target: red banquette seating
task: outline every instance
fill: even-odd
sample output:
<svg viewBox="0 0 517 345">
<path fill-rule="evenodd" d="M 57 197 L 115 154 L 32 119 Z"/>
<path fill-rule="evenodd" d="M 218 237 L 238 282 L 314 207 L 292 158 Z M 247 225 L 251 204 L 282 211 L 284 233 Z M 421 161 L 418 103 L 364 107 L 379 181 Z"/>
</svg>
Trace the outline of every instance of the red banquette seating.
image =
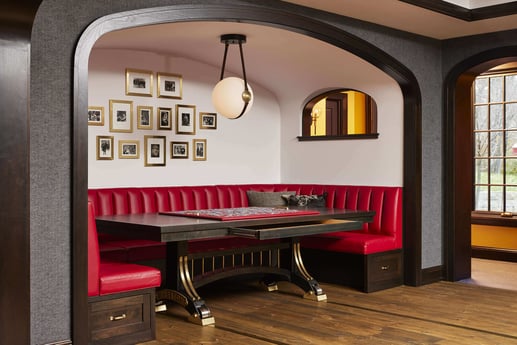
<svg viewBox="0 0 517 345">
<path fill-rule="evenodd" d="M 88 199 L 93 204 L 96 214 L 105 215 L 215 208 L 244 207 L 249 205 L 247 191 L 276 192 L 292 191 L 299 195 L 326 195 L 326 207 L 357 210 L 374 210 L 376 214 L 373 222 L 365 224 L 362 230 L 354 231 L 346 231 L 312 237 L 302 241 L 305 264 L 317 280 L 340 283 L 353 286 L 368 292 L 402 284 L 402 187 L 305 184 L 245 184 L 243 185 L 220 185 L 152 187 L 110 188 L 92 189 L 88 190 Z M 165 249 L 163 244 L 151 241 L 117 238 L 100 234 L 101 256 L 132 262 L 138 261 L 157 260 L 164 257 Z M 214 241 L 195 241 L 189 244 L 189 250 L 194 251 L 209 248 L 213 245 L 224 246 L 225 237 Z"/>
<path fill-rule="evenodd" d="M 155 339 L 154 304 L 155 288 L 161 285 L 161 272 L 156 268 L 137 264 L 101 259 L 99 251 L 99 246 L 94 214 L 93 205 L 88 202 L 88 274 L 89 344 L 131 344 Z"/>
</svg>

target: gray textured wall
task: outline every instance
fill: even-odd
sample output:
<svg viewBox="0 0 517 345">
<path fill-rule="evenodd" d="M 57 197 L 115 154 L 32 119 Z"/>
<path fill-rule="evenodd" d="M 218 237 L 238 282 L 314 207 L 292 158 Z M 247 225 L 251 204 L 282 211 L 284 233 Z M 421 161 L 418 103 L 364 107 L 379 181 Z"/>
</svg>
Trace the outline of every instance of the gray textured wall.
<svg viewBox="0 0 517 345">
<path fill-rule="evenodd" d="M 502 47 L 517 46 L 517 30 L 511 30 L 509 31 L 499 32 L 453 39 L 443 41 L 443 61 L 442 65 L 443 71 L 443 76 L 446 77 L 454 66 L 471 57 L 483 52 L 487 52 Z"/>
<path fill-rule="evenodd" d="M 95 19 L 108 14 L 134 9 L 168 5 L 191 5 L 211 3 L 226 4 L 243 4 L 247 1 L 218 1 L 128 0 L 124 1 L 88 0 L 44 0 L 37 14 L 32 37 L 31 76 L 30 129 L 31 151 L 30 155 L 31 177 L 31 297 L 32 301 L 31 332 L 32 343 L 39 344 L 70 338 L 71 306 L 70 294 L 71 278 L 71 149 L 74 53 L 75 45 L 84 29 Z M 441 165 L 441 51 L 439 42 L 348 19 L 314 11 L 311 16 L 341 27 L 384 50 L 407 66 L 416 76 L 420 84 L 423 102 L 423 180 L 423 267 L 441 265 L 442 248 L 441 211 L 442 198 L 441 191 L 442 170 Z M 299 10 L 287 4 L 275 1 L 262 1 L 261 6 L 287 7 L 294 11 Z"/>
</svg>

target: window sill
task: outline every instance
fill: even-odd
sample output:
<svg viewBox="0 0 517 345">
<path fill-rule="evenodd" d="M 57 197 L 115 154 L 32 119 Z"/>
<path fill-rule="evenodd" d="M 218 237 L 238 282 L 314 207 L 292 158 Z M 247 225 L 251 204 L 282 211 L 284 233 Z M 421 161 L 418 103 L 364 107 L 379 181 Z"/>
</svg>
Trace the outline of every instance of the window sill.
<svg viewBox="0 0 517 345">
<path fill-rule="evenodd" d="M 484 212 L 471 212 L 471 223 L 481 225 L 501 226 L 508 227 L 517 227 L 517 213 L 510 217 L 503 217 L 498 213 Z"/>
<path fill-rule="evenodd" d="M 298 141 L 319 141 L 340 140 L 344 140 L 365 139 L 376 139 L 379 137 L 379 133 L 373 133 L 369 134 L 354 134 L 350 135 L 332 136 L 299 136 L 297 137 Z"/>
</svg>

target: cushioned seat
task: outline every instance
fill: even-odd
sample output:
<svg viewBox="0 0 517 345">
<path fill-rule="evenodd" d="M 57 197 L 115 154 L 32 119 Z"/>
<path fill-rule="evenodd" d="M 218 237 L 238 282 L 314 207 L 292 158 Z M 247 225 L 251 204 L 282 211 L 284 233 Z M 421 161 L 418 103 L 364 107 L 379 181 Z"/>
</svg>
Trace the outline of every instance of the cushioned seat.
<svg viewBox="0 0 517 345">
<path fill-rule="evenodd" d="M 366 233 L 359 231 L 347 231 L 345 232 L 329 233 L 302 239 L 302 243 L 303 247 L 308 248 L 320 249 L 323 248 L 328 251 L 353 253 L 356 254 L 369 254 L 392 250 L 398 248 L 395 238 L 392 236 Z"/>
<path fill-rule="evenodd" d="M 157 287 L 161 285 L 161 274 L 159 270 L 153 267 L 112 261 L 107 262 L 103 259 L 101 260 L 93 207 L 90 201 L 88 204 L 88 296 L 95 296 Z M 104 248 L 106 249 L 111 245 L 103 243 Z M 116 246 L 111 247 L 116 249 Z"/>
<path fill-rule="evenodd" d="M 101 262 L 99 274 L 99 294 L 101 295 L 138 290 L 160 286 L 161 282 L 161 274 L 159 270 L 151 267 L 136 264 L 113 262 Z"/>
</svg>

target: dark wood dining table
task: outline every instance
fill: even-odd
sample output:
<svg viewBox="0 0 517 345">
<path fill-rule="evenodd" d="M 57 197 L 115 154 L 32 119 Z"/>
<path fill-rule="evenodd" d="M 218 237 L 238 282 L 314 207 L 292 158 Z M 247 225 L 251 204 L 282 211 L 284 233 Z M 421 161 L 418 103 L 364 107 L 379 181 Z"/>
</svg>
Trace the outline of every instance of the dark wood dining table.
<svg viewBox="0 0 517 345">
<path fill-rule="evenodd" d="M 189 312 L 191 321 L 203 325 L 215 324 L 215 320 L 212 313 L 198 293 L 196 288 L 217 280 L 238 275 L 261 274 L 264 286 L 271 291 L 277 289 L 276 281 L 287 280 L 304 290 L 304 297 L 318 301 L 326 301 L 326 295 L 317 282 L 307 271 L 303 264 L 299 239 L 304 236 L 361 229 L 364 222 L 372 222 L 374 215 L 374 211 L 360 211 L 322 208 L 314 209 L 289 207 L 284 214 L 267 215 L 238 217 L 212 217 L 214 213 L 220 216 L 220 210 L 195 210 L 175 212 L 132 214 L 101 216 L 96 217 L 97 228 L 99 232 L 121 236 L 128 238 L 153 240 L 166 243 L 167 251 L 164 287 L 157 291 L 157 299 L 175 302 L 181 305 Z M 196 249 L 196 245 L 191 243 L 189 248 L 189 240 L 198 243 L 199 239 L 208 244 L 204 250 Z M 244 208 L 222 210 L 230 212 Z M 217 243 L 219 246 L 211 247 L 209 243 Z"/>
</svg>

